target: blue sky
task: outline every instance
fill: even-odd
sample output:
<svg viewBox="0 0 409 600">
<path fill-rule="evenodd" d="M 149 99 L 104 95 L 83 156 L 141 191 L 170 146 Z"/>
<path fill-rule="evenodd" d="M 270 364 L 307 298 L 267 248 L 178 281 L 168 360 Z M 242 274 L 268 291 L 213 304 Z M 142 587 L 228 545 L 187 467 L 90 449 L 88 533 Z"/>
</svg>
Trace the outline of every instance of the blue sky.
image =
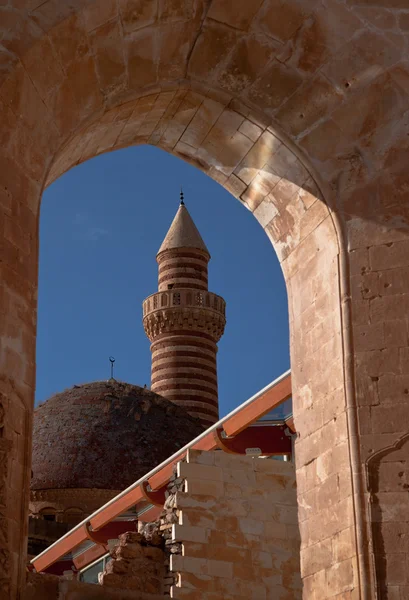
<svg viewBox="0 0 409 600">
<path fill-rule="evenodd" d="M 79 383 L 109 378 L 109 356 L 115 356 L 115 378 L 143 386 L 150 383 L 150 357 L 149 344 L 142 327 L 142 300 L 157 289 L 157 271 L 156 254 L 178 207 L 180 186 L 183 185 L 186 204 L 212 256 L 209 266 L 209 289 L 225 298 L 227 305 L 227 323 L 225 333 L 219 345 L 218 361 L 220 416 L 224 415 L 289 368 L 289 351 L 287 298 L 283 276 L 273 248 L 261 227 L 251 213 L 218 184 L 195 168 L 152 146 L 138 146 L 99 156 L 71 170 L 51 185 L 44 193 L 40 224 L 40 275 L 38 317 L 36 401 L 45 401 L 50 395 Z"/>
</svg>

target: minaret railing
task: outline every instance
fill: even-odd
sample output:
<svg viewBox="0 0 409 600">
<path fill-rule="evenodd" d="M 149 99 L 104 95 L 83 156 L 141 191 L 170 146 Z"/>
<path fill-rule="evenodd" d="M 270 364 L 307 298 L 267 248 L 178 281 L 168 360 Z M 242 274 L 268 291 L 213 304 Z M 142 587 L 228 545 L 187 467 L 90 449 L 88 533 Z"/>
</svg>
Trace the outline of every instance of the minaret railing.
<svg viewBox="0 0 409 600">
<path fill-rule="evenodd" d="M 201 308 L 212 310 L 224 316 L 225 316 L 226 306 L 225 300 L 220 296 L 211 292 L 179 288 L 176 290 L 172 290 L 157 292 L 147 297 L 143 303 L 143 317 L 157 310 L 162 310 L 168 308 L 184 307 Z"/>
</svg>

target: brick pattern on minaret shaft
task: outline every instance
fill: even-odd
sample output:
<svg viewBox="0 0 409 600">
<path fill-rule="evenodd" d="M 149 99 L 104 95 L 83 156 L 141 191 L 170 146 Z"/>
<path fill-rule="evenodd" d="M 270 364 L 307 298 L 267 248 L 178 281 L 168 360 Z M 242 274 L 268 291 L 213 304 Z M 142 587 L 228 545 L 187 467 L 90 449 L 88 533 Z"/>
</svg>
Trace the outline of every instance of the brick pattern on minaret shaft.
<svg viewBox="0 0 409 600">
<path fill-rule="evenodd" d="M 223 333 L 225 324 L 225 303 L 222 298 L 208 291 L 208 263 L 210 256 L 198 232 L 199 240 L 196 248 L 194 237 L 192 247 L 166 247 L 166 238 L 157 256 L 159 268 L 158 281 L 158 292 L 147 298 L 143 304 L 144 328 L 151 342 L 152 361 L 151 382 L 151 390 L 181 406 L 208 426 L 218 420 L 217 356 L 217 343 Z M 191 219 L 184 206 L 184 218 Z M 172 232 L 177 216 L 168 234 Z"/>
<path fill-rule="evenodd" d="M 210 257 L 200 250 L 190 249 L 182 252 L 178 249 L 174 249 L 162 252 L 158 255 L 157 260 L 159 267 L 158 284 L 158 291 L 170 290 L 169 285 L 173 288 L 184 288 L 208 290 L 208 262 Z"/>
<path fill-rule="evenodd" d="M 152 357 L 151 386 L 152 390 L 179 405 L 185 407 L 190 413 L 207 421 L 216 422 L 218 418 L 217 366 L 216 361 L 217 347 L 210 337 L 197 336 L 194 331 L 183 331 L 181 336 L 172 332 L 168 335 L 164 334 L 151 345 Z"/>
</svg>

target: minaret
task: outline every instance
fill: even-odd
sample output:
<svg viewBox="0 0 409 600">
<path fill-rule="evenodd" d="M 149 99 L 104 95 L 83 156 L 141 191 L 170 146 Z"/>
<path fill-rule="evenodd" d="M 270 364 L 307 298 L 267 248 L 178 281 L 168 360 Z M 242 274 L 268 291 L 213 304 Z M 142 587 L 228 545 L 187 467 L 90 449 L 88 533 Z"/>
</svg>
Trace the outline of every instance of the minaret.
<svg viewBox="0 0 409 600">
<path fill-rule="evenodd" d="M 143 322 L 145 331 L 151 342 L 152 363 L 151 374 L 151 389 L 184 408 L 208 426 L 218 420 L 217 360 L 217 344 L 223 333 L 225 325 L 225 299 L 208 291 L 208 265 L 210 254 L 183 201 L 183 195 L 181 191 L 181 203 L 169 230 L 157 254 L 159 268 L 158 281 L 158 292 L 148 297 L 143 303 Z"/>
</svg>

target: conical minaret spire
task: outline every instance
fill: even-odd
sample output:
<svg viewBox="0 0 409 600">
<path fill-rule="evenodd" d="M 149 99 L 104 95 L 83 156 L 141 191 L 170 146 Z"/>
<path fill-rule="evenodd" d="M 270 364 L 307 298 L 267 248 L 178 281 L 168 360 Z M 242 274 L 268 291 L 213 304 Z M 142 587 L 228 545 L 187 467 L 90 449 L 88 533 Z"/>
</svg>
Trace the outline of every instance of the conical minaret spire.
<svg viewBox="0 0 409 600">
<path fill-rule="evenodd" d="M 152 363 L 152 378 L 151 389 L 186 409 L 205 424 L 210 425 L 218 420 L 217 368 L 216 358 L 218 342 L 223 333 L 225 324 L 225 301 L 219 296 L 208 291 L 208 265 L 210 254 L 184 203 L 182 190 L 179 208 L 157 255 L 157 261 L 159 266 L 158 291 L 143 302 L 144 325 L 145 331 L 151 341 Z"/>
<path fill-rule="evenodd" d="M 210 254 L 199 232 L 184 203 L 182 197 L 178 210 L 158 252 L 157 257 L 163 252 L 167 250 L 177 250 L 186 249 L 199 250 L 207 254 L 207 262 L 210 258 Z"/>
</svg>

